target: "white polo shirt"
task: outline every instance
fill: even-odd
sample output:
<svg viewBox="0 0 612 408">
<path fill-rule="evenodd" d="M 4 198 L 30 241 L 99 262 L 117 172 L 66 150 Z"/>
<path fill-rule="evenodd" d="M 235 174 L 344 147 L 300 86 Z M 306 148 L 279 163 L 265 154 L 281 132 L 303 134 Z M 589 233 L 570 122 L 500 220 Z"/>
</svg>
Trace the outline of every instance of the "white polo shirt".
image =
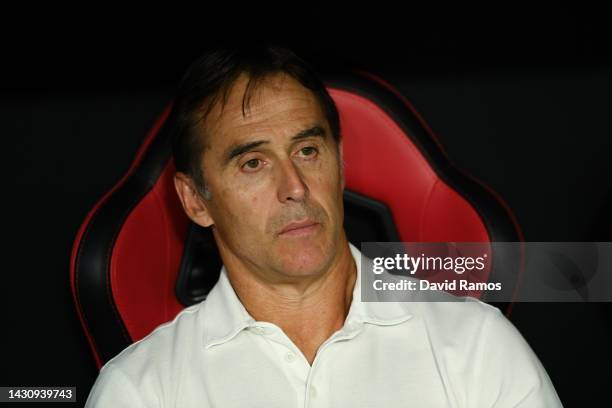
<svg viewBox="0 0 612 408">
<path fill-rule="evenodd" d="M 542 365 L 514 326 L 495 308 L 471 298 L 464 302 L 360 302 L 361 251 L 350 245 L 358 272 L 351 305 L 344 326 L 321 345 L 311 367 L 300 351 L 278 326 L 268 322 L 254 320 L 239 301 L 223 268 L 218 282 L 204 302 L 187 308 L 172 321 L 159 327 L 145 338 L 127 348 L 103 367 L 86 403 L 86 407 L 181 407 L 264 408 L 317 407 L 466 407 L 473 408 L 496 407 L 560 407 L 561 403 Z"/>
</svg>

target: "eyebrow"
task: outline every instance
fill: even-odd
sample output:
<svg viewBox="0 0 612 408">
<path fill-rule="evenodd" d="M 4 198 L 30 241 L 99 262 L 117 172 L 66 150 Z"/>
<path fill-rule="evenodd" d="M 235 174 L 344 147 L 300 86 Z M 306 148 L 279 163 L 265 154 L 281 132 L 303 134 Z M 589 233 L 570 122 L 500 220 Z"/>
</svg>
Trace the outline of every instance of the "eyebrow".
<svg viewBox="0 0 612 408">
<path fill-rule="evenodd" d="M 258 140 L 254 141 L 235 145 L 227 149 L 227 153 L 225 154 L 224 165 L 228 164 L 235 158 L 264 144 L 270 143 L 268 140 Z M 296 134 L 291 139 L 293 142 L 310 137 L 319 137 L 324 138 L 326 137 L 326 133 L 323 127 L 317 125 L 307 129 L 302 130 Z"/>
<path fill-rule="evenodd" d="M 291 140 L 294 141 L 314 136 L 318 137 L 325 138 L 326 134 L 324 129 L 320 126 L 315 126 L 301 131 L 294 135 Z"/>
</svg>

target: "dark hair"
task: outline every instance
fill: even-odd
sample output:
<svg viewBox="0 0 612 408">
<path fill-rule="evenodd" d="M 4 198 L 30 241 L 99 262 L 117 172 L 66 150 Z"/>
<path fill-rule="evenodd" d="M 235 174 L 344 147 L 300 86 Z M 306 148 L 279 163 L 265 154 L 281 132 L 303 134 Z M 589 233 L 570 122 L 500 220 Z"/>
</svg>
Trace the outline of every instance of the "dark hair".
<svg viewBox="0 0 612 408">
<path fill-rule="evenodd" d="M 204 138 L 195 131 L 198 123 L 203 122 L 216 104 L 221 102 L 223 107 L 227 101 L 230 90 L 241 74 L 247 74 L 249 79 L 243 96 L 242 109 L 244 114 L 253 90 L 268 76 L 280 73 L 285 73 L 313 92 L 320 104 L 330 127 L 334 140 L 338 143 L 340 139 L 340 128 L 338 111 L 332 99 L 321 80 L 316 76 L 313 69 L 304 61 L 289 49 L 280 46 L 264 45 L 255 46 L 252 45 L 238 48 L 218 48 L 206 53 L 196 60 L 188 69 L 180 83 L 168 121 L 172 132 L 173 153 L 176 169 L 191 176 L 200 192 L 206 192 L 206 187 L 199 160 L 204 147 Z"/>
</svg>

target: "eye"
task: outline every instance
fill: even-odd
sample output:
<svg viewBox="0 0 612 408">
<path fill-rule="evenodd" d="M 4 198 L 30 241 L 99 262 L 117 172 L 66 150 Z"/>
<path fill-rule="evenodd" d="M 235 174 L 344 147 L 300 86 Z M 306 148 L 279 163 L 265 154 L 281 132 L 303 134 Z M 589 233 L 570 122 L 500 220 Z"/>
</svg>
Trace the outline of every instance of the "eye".
<svg viewBox="0 0 612 408">
<path fill-rule="evenodd" d="M 261 166 L 262 161 L 259 159 L 250 159 L 242 165 L 242 168 L 246 170 L 247 171 L 253 171 L 259 169 Z"/>
<path fill-rule="evenodd" d="M 310 157 L 314 157 L 318 151 L 317 147 L 309 146 L 301 149 L 300 148 L 300 153 L 304 156 Z"/>
</svg>

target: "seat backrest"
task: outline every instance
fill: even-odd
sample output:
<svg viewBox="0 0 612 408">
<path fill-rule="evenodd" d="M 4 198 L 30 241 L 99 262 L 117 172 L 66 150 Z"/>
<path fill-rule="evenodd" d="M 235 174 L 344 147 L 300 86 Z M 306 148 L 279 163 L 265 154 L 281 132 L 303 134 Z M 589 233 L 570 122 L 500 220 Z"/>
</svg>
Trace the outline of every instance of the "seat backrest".
<svg viewBox="0 0 612 408">
<path fill-rule="evenodd" d="M 191 223 L 184 213 L 173 185 L 174 166 L 169 132 L 164 126 L 168 113 L 167 109 L 152 127 L 126 174 L 89 212 L 76 237 L 71 257 L 71 281 L 75 305 L 99 367 L 131 343 L 144 337 L 157 326 L 174 318 L 185 306 L 202 300 L 217 280 L 221 263 L 210 232 Z M 345 228 L 350 241 L 357 246 L 366 241 L 460 242 L 521 241 L 520 231 L 509 210 L 493 192 L 460 171 L 448 160 L 432 132 L 404 97 L 379 78 L 347 75 L 340 78 L 328 78 L 325 83 L 340 112 L 345 168 Z M 506 282 L 506 290 L 516 290 L 517 282 Z M 486 270 L 484 279 L 491 279 L 492 270 Z"/>
</svg>

